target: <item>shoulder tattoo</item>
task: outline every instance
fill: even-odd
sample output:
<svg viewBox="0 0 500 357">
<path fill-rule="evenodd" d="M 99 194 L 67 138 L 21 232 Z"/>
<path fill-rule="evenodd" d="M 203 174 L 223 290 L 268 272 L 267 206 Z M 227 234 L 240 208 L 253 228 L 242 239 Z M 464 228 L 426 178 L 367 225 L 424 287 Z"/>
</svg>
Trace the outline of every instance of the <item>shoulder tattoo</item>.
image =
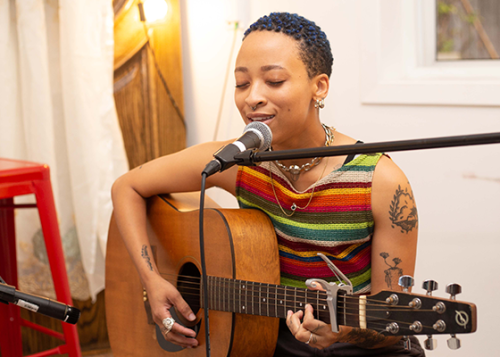
<svg viewBox="0 0 500 357">
<path fill-rule="evenodd" d="M 400 186 L 399 184 L 390 205 L 389 216 L 392 223 L 392 228 L 396 228 L 396 226 L 400 228 L 402 233 L 408 233 L 416 227 L 418 223 L 418 215 L 416 206 L 413 195 L 413 192 L 409 192 L 406 187 L 403 191 Z"/>
</svg>

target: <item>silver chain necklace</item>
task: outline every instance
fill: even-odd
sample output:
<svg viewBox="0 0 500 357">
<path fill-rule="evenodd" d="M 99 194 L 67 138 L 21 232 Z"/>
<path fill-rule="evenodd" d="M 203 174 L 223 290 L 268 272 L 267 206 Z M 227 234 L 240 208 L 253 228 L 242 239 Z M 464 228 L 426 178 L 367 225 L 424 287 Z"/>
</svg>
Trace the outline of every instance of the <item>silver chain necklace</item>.
<svg viewBox="0 0 500 357">
<path fill-rule="evenodd" d="M 285 166 L 277 160 L 275 162 L 278 167 L 284 171 L 289 173 L 292 181 L 298 181 L 299 177 L 302 172 L 306 172 L 310 170 L 321 162 L 322 157 L 315 157 L 308 163 L 304 164 L 300 166 L 296 165 Z M 333 133 L 330 127 L 329 127 L 324 124 L 321 124 L 325 132 L 325 146 L 330 146 L 333 142 L 335 138 Z"/>
</svg>

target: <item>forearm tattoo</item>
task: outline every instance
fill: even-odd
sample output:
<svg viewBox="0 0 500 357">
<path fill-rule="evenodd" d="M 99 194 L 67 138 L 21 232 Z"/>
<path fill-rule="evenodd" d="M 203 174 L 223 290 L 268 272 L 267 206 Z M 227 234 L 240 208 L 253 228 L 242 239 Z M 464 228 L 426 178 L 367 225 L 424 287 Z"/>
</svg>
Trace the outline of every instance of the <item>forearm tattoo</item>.
<svg viewBox="0 0 500 357">
<path fill-rule="evenodd" d="M 357 329 L 355 328 L 347 334 L 345 342 L 348 342 L 354 344 L 359 347 L 368 349 L 371 348 L 375 348 L 380 347 L 379 345 L 386 340 L 387 337 L 372 330 Z"/>
<path fill-rule="evenodd" d="M 385 264 L 389 267 L 388 269 L 384 270 L 385 276 L 385 281 L 387 285 L 388 289 L 392 289 L 397 286 L 399 279 L 403 274 L 403 270 L 396 266 L 402 262 L 400 258 L 397 257 L 392 259 L 393 265 L 392 265 L 387 262 L 387 258 L 389 257 L 389 253 L 383 252 L 379 254 L 384 260 Z"/>
<path fill-rule="evenodd" d="M 406 187 L 403 191 L 400 186 L 399 184 L 397 188 L 392 201 L 391 201 L 389 213 L 389 217 L 392 223 L 392 228 L 396 228 L 397 225 L 401 229 L 401 233 L 408 233 L 416 227 L 418 223 L 418 215 L 416 206 L 413 195 L 413 192 L 409 192 Z"/>
<path fill-rule="evenodd" d="M 141 255 L 146 262 L 146 263 L 151 271 L 153 271 L 153 266 L 152 268 L 151 260 L 148 254 L 147 247 L 148 249 L 147 245 L 144 245 L 142 246 Z"/>
</svg>

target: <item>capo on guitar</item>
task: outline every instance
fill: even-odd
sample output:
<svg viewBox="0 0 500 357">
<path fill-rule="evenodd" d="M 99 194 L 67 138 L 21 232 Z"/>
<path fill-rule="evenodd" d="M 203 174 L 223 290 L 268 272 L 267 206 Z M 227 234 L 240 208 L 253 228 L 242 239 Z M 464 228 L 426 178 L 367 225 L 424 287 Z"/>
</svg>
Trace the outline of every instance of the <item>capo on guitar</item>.
<svg viewBox="0 0 500 357">
<path fill-rule="evenodd" d="M 353 293 L 353 287 L 352 283 L 323 253 L 316 254 L 323 259 L 339 281 L 339 285 L 333 282 L 329 283 L 322 279 L 311 278 L 306 281 L 306 286 L 312 289 L 316 288 L 316 283 L 320 284 L 327 294 L 327 304 L 329 308 L 330 319 L 332 330 L 332 332 L 338 333 L 339 331 L 337 319 L 337 298 L 339 290 L 342 290 L 345 294 L 352 295 Z"/>
</svg>

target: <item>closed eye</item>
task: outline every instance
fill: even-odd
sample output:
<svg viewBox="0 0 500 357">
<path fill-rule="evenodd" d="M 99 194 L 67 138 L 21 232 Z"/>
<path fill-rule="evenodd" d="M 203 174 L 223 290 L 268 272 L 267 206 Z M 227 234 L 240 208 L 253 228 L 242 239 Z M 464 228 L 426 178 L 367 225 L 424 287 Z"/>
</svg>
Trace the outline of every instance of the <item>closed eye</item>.
<svg viewBox="0 0 500 357">
<path fill-rule="evenodd" d="M 248 85 L 248 83 L 245 83 L 241 84 L 236 84 L 235 88 L 243 88 Z"/>
<path fill-rule="evenodd" d="M 267 83 L 272 86 L 278 86 L 284 83 L 286 81 L 282 80 L 284 81 L 268 81 Z"/>
</svg>

